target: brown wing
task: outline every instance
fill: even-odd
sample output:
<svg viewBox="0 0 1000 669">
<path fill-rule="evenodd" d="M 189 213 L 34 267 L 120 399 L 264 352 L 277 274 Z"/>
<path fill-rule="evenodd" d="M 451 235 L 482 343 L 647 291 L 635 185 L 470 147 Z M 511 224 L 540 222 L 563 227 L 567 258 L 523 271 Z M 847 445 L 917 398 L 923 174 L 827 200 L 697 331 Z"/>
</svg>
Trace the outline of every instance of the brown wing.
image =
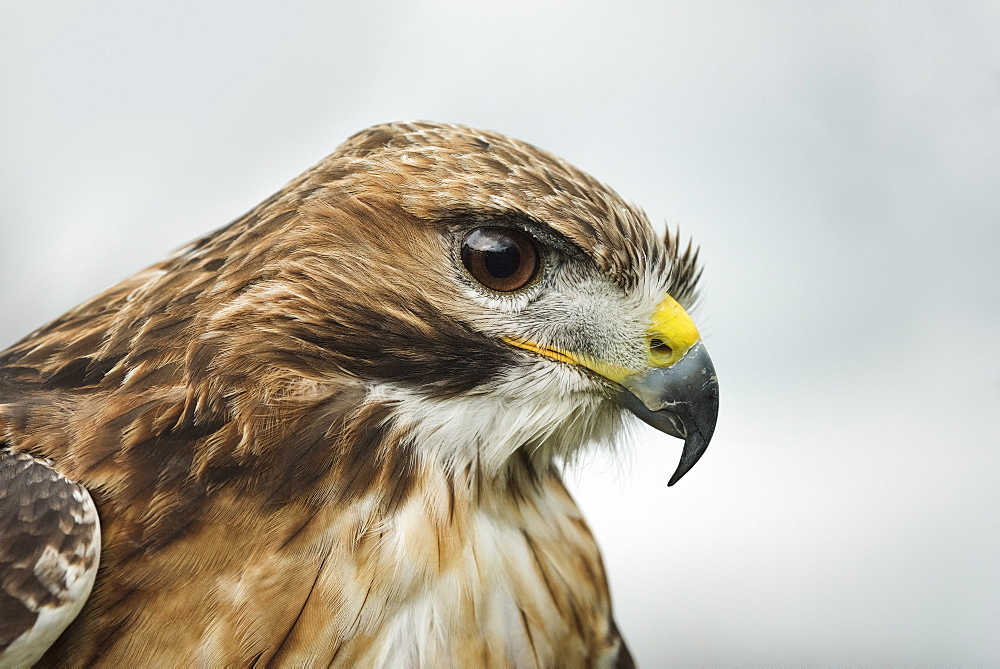
<svg viewBox="0 0 1000 669">
<path fill-rule="evenodd" d="M 624 639 L 618 630 L 616 622 L 612 618 L 611 622 L 611 632 L 619 641 L 619 646 L 617 656 L 612 665 L 617 669 L 634 669 L 636 665 Z"/>
<path fill-rule="evenodd" d="M 0 666 L 28 666 L 36 662 L 79 612 L 90 593 L 98 567 L 100 548 L 100 528 L 95 506 L 87 490 L 59 474 L 44 461 L 5 447 L 0 450 Z"/>
</svg>

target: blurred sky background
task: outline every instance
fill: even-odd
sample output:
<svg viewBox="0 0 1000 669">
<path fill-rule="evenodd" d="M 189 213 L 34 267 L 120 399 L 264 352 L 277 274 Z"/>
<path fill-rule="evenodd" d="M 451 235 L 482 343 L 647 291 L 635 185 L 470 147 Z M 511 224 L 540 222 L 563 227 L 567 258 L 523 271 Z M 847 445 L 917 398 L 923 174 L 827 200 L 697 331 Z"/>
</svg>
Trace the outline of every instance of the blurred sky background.
<svg viewBox="0 0 1000 669">
<path fill-rule="evenodd" d="M 431 119 L 482 126 L 537 144 L 598 177 L 644 208 L 658 225 L 678 225 L 701 245 L 705 271 L 699 320 L 720 376 L 723 404 L 717 434 L 705 458 L 677 487 L 664 487 L 678 460 L 680 442 L 643 428 L 625 457 L 593 456 L 569 478 L 603 548 L 620 626 L 641 665 L 998 665 L 1000 643 L 1000 2 L 670 2 L 545 1 L 277 2 L 0 1 L 0 349 L 102 289 L 241 214 L 364 126 L 388 120 Z"/>
</svg>

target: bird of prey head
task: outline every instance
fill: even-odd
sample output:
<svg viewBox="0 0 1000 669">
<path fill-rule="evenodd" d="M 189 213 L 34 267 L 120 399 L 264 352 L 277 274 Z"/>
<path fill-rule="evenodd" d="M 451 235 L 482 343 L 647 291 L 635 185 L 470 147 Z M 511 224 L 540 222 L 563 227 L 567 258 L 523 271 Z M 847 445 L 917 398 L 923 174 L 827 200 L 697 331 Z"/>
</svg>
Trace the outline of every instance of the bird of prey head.
<svg viewBox="0 0 1000 669">
<path fill-rule="evenodd" d="M 189 664 L 491 665 L 628 664 L 629 656 L 613 622 L 599 552 L 575 505 L 559 481 L 559 464 L 589 443 L 613 440 L 628 413 L 684 441 L 680 464 L 666 484 L 672 485 L 691 468 L 709 445 L 719 407 L 715 371 L 688 311 L 697 294 L 697 256 L 673 235 L 655 236 L 644 214 L 595 179 L 542 150 L 498 134 L 455 124 L 391 123 L 364 130 L 248 214 L 103 293 L 25 338 L 0 355 L 0 457 L 57 472 L 62 484 L 93 497 L 102 526 L 70 547 L 56 525 L 34 533 L 37 542 L 81 553 L 100 543 L 100 569 L 82 611 L 42 658 L 42 663 Z M 21 622 L 0 634 L 0 664 L 5 643 L 34 662 L 61 631 L 37 641 L 52 611 L 2 573 L 15 560 L 0 544 L 0 612 L 17 611 Z M 0 502 L 2 514 L 29 498 L 44 508 L 49 490 L 17 474 L 9 485 L 21 502 Z M 30 571 L 38 551 L 17 563 Z"/>
</svg>

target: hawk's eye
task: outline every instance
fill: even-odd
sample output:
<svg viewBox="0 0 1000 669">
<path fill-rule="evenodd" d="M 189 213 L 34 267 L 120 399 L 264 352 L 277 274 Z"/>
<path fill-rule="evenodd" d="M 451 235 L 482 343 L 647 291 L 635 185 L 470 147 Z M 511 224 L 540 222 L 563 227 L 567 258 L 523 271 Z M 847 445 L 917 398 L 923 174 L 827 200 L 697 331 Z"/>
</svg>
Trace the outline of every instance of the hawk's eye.
<svg viewBox="0 0 1000 669">
<path fill-rule="evenodd" d="M 464 239 L 461 251 L 462 262 L 472 276 L 486 287 L 499 292 L 512 292 L 524 287 L 534 279 L 539 268 L 539 254 L 534 242 L 528 235 L 514 228 L 500 227 L 483 227 L 472 230 Z"/>
</svg>

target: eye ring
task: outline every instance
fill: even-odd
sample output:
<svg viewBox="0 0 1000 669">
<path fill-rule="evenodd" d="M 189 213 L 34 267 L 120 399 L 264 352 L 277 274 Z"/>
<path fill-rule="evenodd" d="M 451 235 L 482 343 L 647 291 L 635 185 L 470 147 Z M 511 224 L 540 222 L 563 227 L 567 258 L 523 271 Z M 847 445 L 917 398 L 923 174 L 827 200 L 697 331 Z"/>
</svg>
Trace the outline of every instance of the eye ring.
<svg viewBox="0 0 1000 669">
<path fill-rule="evenodd" d="M 461 260 L 466 269 L 479 283 L 492 290 L 506 293 L 520 290 L 532 282 L 537 275 L 540 265 L 540 255 L 536 243 L 530 236 L 515 228 L 490 226 L 473 229 L 464 238 L 461 249 Z"/>
</svg>

